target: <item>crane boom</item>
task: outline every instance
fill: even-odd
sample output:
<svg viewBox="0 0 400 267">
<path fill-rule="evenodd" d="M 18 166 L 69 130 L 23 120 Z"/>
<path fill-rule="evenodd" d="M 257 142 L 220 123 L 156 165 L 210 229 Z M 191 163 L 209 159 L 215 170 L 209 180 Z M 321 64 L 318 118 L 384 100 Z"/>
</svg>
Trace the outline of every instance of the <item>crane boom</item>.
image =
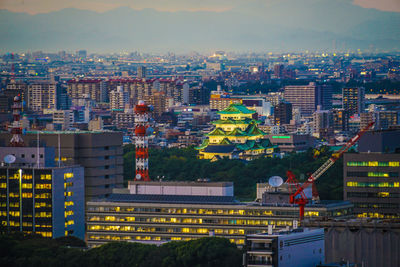
<svg viewBox="0 0 400 267">
<path fill-rule="evenodd" d="M 312 174 L 309 177 L 306 182 L 305 182 L 300 186 L 296 189 L 298 190 L 290 196 L 290 201 L 291 203 L 295 203 L 295 197 L 303 192 L 305 188 L 306 188 L 326 172 L 336 161 L 356 143 L 366 131 L 368 131 L 374 124 L 374 122 L 370 122 L 365 128 L 360 131 L 351 139 L 344 145 L 335 153 L 322 165 Z M 300 218 L 302 219 L 304 215 L 300 210 Z M 304 206 L 303 209 L 300 209 L 304 211 Z"/>
</svg>

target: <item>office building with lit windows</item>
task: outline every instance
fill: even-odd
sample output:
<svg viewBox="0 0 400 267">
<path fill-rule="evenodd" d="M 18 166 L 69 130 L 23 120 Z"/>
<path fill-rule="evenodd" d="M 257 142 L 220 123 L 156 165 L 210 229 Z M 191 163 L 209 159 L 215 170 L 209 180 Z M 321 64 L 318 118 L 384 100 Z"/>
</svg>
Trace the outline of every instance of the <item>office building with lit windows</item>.
<svg viewBox="0 0 400 267">
<path fill-rule="evenodd" d="M 123 154 L 122 141 L 123 133 L 110 131 L 39 131 L 28 132 L 23 136 L 25 144 L 31 147 L 36 147 L 39 138 L 39 147 L 43 147 L 54 148 L 55 161 L 60 160 L 60 165 L 64 166 L 79 165 L 85 167 L 85 196 L 86 200 L 93 198 L 106 196 L 112 193 L 112 189 L 116 187 L 122 187 L 123 183 Z M 6 146 L 12 137 L 10 132 L 0 133 L 0 146 Z"/>
<path fill-rule="evenodd" d="M 84 212 L 85 208 L 84 197 L 84 168 L 78 165 L 65 167 L 54 167 L 54 153 L 45 153 L 51 148 L 39 148 L 39 149 L 28 147 L 2 147 L 0 150 L 8 150 L 17 159 L 14 163 L 8 164 L 3 161 L 0 170 L 0 220 L 3 227 L 9 232 L 19 231 L 27 233 L 36 233 L 46 237 L 57 237 L 73 235 L 84 240 L 85 227 L 84 226 Z"/>
<path fill-rule="evenodd" d="M 113 241 L 129 241 L 158 244 L 176 240 L 190 240 L 212 235 L 226 238 L 240 246 L 244 245 L 246 235 L 266 232 L 269 224 L 275 229 L 290 227 L 297 223 L 299 214 L 298 207 L 289 204 L 265 203 L 243 203 L 236 200 L 233 195 L 233 183 L 214 183 L 204 182 L 200 183 L 188 182 L 150 182 L 145 186 L 140 182 L 130 182 L 128 189 L 119 189 L 107 198 L 99 199 L 87 202 L 86 212 L 87 240 L 89 248 Z M 352 204 L 348 202 L 340 202 L 333 204 L 306 205 L 305 212 L 305 217 L 326 217 L 337 218 L 352 214 Z"/>
<path fill-rule="evenodd" d="M 344 200 L 350 201 L 354 203 L 354 214 L 360 217 L 391 218 L 400 218 L 400 154 L 392 153 L 383 153 L 375 152 L 365 153 L 348 153 L 344 155 Z"/>
</svg>

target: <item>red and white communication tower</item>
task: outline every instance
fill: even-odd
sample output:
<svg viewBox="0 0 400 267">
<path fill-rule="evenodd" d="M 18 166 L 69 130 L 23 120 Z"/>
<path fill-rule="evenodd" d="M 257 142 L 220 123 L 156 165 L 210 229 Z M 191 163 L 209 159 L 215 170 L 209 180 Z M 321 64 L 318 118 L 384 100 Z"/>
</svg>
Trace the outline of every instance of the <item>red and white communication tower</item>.
<svg viewBox="0 0 400 267">
<path fill-rule="evenodd" d="M 10 141 L 10 146 L 15 147 L 20 147 L 24 146 L 24 142 L 22 138 L 22 129 L 20 119 L 21 118 L 22 104 L 21 98 L 19 95 L 14 97 L 14 102 L 12 107 L 13 111 L 13 116 L 14 120 L 12 125 L 11 132 L 13 135 L 11 140 Z"/>
<path fill-rule="evenodd" d="M 150 114 L 150 106 L 146 105 L 144 101 L 140 100 L 134 109 L 135 113 L 135 135 L 136 157 L 136 170 L 135 181 L 141 180 L 142 181 L 150 181 L 149 175 L 148 164 L 148 156 L 149 158 L 148 149 L 148 144 L 147 129 L 149 128 Z"/>
</svg>

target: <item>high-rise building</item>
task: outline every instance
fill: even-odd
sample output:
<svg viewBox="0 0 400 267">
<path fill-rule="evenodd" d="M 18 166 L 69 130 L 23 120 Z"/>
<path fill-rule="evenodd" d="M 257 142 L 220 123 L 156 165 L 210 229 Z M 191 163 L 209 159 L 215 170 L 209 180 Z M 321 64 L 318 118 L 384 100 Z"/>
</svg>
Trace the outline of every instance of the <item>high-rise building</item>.
<svg viewBox="0 0 400 267">
<path fill-rule="evenodd" d="M 126 109 L 123 111 L 112 112 L 113 121 L 113 125 L 115 125 L 117 129 L 126 129 L 133 128 L 134 126 L 135 119 L 134 117 L 135 115 L 132 109 Z"/>
<path fill-rule="evenodd" d="M 313 114 L 314 134 L 315 134 L 320 138 L 327 138 L 333 135 L 334 129 L 333 113 L 329 110 L 321 110 L 319 105 L 317 109 Z"/>
<path fill-rule="evenodd" d="M 45 132 L 39 132 L 39 147 L 45 146 L 54 148 L 56 152 L 55 158 L 56 162 L 60 161 L 60 166 L 82 165 L 85 169 L 85 193 L 86 199 L 90 199 L 94 197 L 103 197 L 111 193 L 113 188 L 123 186 L 123 167 L 122 132 L 100 131 L 93 132 L 87 131 L 82 131 L 78 132 L 74 131 L 47 131 Z M 38 137 L 37 132 L 27 132 L 23 137 L 25 144 L 29 146 L 36 147 Z M 0 146 L 5 146 L 13 136 L 9 133 L 0 133 Z"/>
<path fill-rule="evenodd" d="M 375 129 L 379 129 L 377 130 L 383 129 L 387 129 L 391 126 L 398 125 L 399 123 L 399 113 L 398 111 L 380 110 L 382 111 L 377 111 L 375 114 Z"/>
<path fill-rule="evenodd" d="M 124 91 L 124 89 L 122 86 L 118 86 L 116 90 L 114 90 L 110 91 L 109 95 L 110 105 L 110 109 L 113 110 L 122 110 L 126 108 L 129 108 L 129 96 L 128 92 Z"/>
<path fill-rule="evenodd" d="M 275 78 L 283 78 L 284 72 L 284 65 L 280 64 L 278 64 L 274 66 L 274 74 Z"/>
<path fill-rule="evenodd" d="M 107 94 L 106 85 L 104 81 L 100 79 L 83 79 L 81 80 L 70 80 L 67 82 L 68 86 L 67 90 L 68 94 L 71 98 L 76 99 L 85 98 L 87 95 L 91 99 L 97 102 L 103 102 L 107 101 L 108 96 Z"/>
<path fill-rule="evenodd" d="M 331 85 L 323 84 L 325 85 L 321 85 L 321 90 L 320 99 L 318 105 L 321 105 L 322 109 L 325 110 L 331 110 L 332 108 L 332 99 L 333 89 Z"/>
<path fill-rule="evenodd" d="M 343 88 L 342 91 L 342 105 L 343 109 L 347 112 L 349 116 L 353 116 L 355 114 L 360 114 L 364 112 L 365 89 L 362 87 L 353 87 L 351 88 Z"/>
<path fill-rule="evenodd" d="M 155 119 L 159 119 L 161 116 L 163 112 L 165 112 L 167 107 L 166 102 L 166 97 L 164 92 L 153 92 L 150 96 L 146 96 L 144 99 L 145 103 L 153 106 L 152 117 Z"/>
<path fill-rule="evenodd" d="M 57 91 L 57 84 L 50 82 L 45 81 L 41 82 L 36 82 L 28 86 L 28 91 L 27 104 L 29 109 L 37 112 L 41 112 L 45 109 L 56 109 L 57 105 L 57 97 L 56 99 Z"/>
<path fill-rule="evenodd" d="M 313 82 L 310 82 L 309 85 L 293 85 L 285 86 L 284 91 L 284 98 L 286 101 L 291 103 L 293 108 L 299 108 L 302 115 L 309 116 L 313 114 L 317 107 L 321 102 L 322 92 L 321 94 L 322 87 Z"/>
<path fill-rule="evenodd" d="M 275 107 L 274 112 L 274 124 L 279 125 L 285 124 L 289 124 L 291 119 L 292 119 L 292 103 L 282 102 Z"/>
<path fill-rule="evenodd" d="M 343 109 L 333 109 L 332 111 L 333 115 L 334 131 L 340 132 L 344 131 L 348 131 L 349 126 L 348 123 L 348 115 L 347 115 L 345 110 Z M 367 126 L 368 124 L 364 125 Z"/>
<path fill-rule="evenodd" d="M 2 147 L 0 149 L 1 160 L 3 160 L 4 155 L 9 154 L 15 156 L 15 162 L 11 163 L 6 163 L 2 162 L 0 169 L 0 203 L 0 220 L 3 227 L 9 231 L 19 231 L 27 233 L 34 233 L 39 234 L 45 237 L 51 237 L 55 238 L 64 236 L 71 235 L 84 239 L 85 231 L 84 167 L 79 166 L 54 166 L 54 148 L 43 147 Z"/>
<path fill-rule="evenodd" d="M 390 218 L 400 218 L 400 154 L 388 153 L 348 153 L 344 155 L 344 199 L 354 203 L 354 213 L 359 217 Z"/>
<path fill-rule="evenodd" d="M 348 153 L 344 155 L 344 199 L 354 202 L 354 212 L 357 216 L 362 217 L 393 218 L 400 218 L 400 153 L 400 130 L 388 130 L 386 131 L 370 131 L 365 133 L 358 143 L 358 149 L 359 153 Z"/>
<path fill-rule="evenodd" d="M 76 52 L 78 53 L 77 54 L 78 58 L 82 59 L 86 59 L 87 55 L 87 51 L 85 50 L 80 50 Z"/>
<path fill-rule="evenodd" d="M 145 66 L 138 66 L 137 69 L 137 77 L 140 79 L 146 78 L 146 72 L 147 70 Z"/>
</svg>

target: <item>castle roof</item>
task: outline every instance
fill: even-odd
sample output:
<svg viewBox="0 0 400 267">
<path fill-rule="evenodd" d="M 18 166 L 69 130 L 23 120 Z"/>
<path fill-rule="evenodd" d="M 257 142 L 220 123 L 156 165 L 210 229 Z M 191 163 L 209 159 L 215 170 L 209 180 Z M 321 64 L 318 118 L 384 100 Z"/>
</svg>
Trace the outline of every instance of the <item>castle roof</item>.
<svg viewBox="0 0 400 267">
<path fill-rule="evenodd" d="M 216 113 L 221 114 L 253 114 L 257 112 L 252 110 L 251 110 L 247 108 L 247 107 L 242 104 L 235 103 L 236 104 L 232 103 L 234 104 L 231 104 L 225 109 Z"/>
</svg>

